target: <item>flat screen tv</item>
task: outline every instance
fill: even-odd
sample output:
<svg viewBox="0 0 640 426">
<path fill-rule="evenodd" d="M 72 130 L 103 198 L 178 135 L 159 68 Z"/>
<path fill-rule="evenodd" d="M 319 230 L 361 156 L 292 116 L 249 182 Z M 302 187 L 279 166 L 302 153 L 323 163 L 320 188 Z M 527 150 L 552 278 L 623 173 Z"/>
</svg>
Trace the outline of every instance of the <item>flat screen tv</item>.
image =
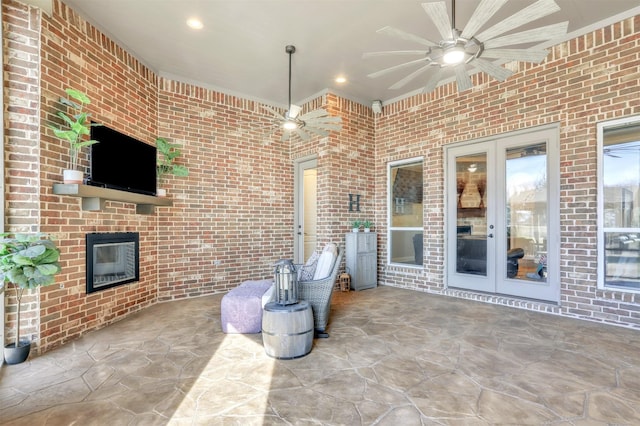
<svg viewBox="0 0 640 426">
<path fill-rule="evenodd" d="M 156 165 L 157 151 L 156 147 L 121 133 L 108 127 L 100 125 L 91 128 L 91 138 L 100 142 L 90 146 L 90 170 L 88 184 L 103 187 L 149 195 L 156 195 Z"/>
</svg>

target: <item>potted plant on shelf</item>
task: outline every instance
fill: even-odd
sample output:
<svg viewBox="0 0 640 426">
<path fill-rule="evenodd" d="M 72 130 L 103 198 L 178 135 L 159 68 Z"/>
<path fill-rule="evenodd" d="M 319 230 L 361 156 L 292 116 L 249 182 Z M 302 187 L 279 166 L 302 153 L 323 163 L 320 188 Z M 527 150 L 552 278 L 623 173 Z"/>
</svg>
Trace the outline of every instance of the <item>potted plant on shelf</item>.
<svg viewBox="0 0 640 426">
<path fill-rule="evenodd" d="M 371 229 L 373 225 L 372 221 L 366 220 L 362 223 L 364 230 L 364 232 L 370 232 Z"/>
<path fill-rule="evenodd" d="M 359 232 L 359 228 L 362 226 L 362 222 L 359 220 L 355 220 L 351 222 L 352 228 L 352 232 Z"/>
<path fill-rule="evenodd" d="M 13 235 L 4 233 L 0 242 L 0 276 L 5 284 L 10 284 L 14 287 L 17 304 L 15 325 L 16 323 L 15 342 L 4 346 L 4 356 L 6 364 L 17 364 L 25 361 L 29 355 L 31 342 L 27 340 L 20 340 L 20 318 L 22 297 L 26 289 L 35 289 L 41 286 L 51 285 L 55 282 L 55 275 L 62 270 L 58 262 L 60 252 L 52 240 L 45 234 L 17 234 Z"/>
<path fill-rule="evenodd" d="M 64 123 L 63 127 L 48 126 L 53 130 L 55 136 L 69 143 L 69 154 L 70 156 L 69 169 L 63 171 L 63 179 L 64 183 L 72 184 L 79 184 L 83 183 L 84 173 L 78 169 L 79 152 L 84 147 L 99 142 L 95 140 L 86 140 L 85 137 L 90 135 L 90 127 L 100 125 L 96 123 L 90 123 L 89 118 L 89 113 L 82 111 L 86 105 L 90 104 L 90 100 L 88 96 L 82 92 L 68 87 L 65 92 L 71 100 L 64 97 L 60 98 L 60 103 L 72 109 L 74 114 L 69 115 L 64 111 L 58 111 L 56 115 L 62 119 Z"/>
<path fill-rule="evenodd" d="M 168 174 L 181 177 L 188 176 L 189 171 L 187 167 L 179 164 L 175 164 L 175 160 L 181 155 L 179 145 L 170 143 L 164 138 L 158 137 L 156 140 L 156 146 L 159 154 L 157 162 L 157 179 L 158 181 L 157 196 L 166 196 L 166 189 L 160 187 L 163 177 Z"/>
</svg>

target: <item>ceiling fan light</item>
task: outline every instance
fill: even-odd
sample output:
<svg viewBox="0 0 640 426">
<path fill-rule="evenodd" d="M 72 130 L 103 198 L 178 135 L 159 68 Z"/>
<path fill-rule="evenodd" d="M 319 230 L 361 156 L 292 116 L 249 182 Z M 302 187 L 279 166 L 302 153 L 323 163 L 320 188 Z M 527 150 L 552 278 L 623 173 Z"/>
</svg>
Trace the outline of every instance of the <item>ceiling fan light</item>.
<svg viewBox="0 0 640 426">
<path fill-rule="evenodd" d="M 463 47 L 457 46 L 453 46 L 453 47 L 446 49 L 442 58 L 444 63 L 449 65 L 458 64 L 463 62 L 465 58 L 465 51 Z"/>
<path fill-rule="evenodd" d="M 286 130 L 293 130 L 298 128 L 298 125 L 296 121 L 289 119 L 284 121 L 282 127 Z"/>
</svg>

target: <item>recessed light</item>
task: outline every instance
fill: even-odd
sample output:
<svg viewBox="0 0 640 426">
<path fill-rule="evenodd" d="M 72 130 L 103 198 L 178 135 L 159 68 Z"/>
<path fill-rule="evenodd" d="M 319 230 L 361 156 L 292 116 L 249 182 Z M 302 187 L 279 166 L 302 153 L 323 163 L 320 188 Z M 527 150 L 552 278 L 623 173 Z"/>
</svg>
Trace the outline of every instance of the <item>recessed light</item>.
<svg viewBox="0 0 640 426">
<path fill-rule="evenodd" d="M 190 18 L 187 20 L 187 24 L 190 28 L 200 30 L 198 29 L 202 29 L 204 27 L 203 22 L 196 18 Z"/>
<path fill-rule="evenodd" d="M 341 84 L 346 82 L 347 81 L 346 77 L 342 76 L 339 76 L 335 78 L 335 82 Z"/>
</svg>

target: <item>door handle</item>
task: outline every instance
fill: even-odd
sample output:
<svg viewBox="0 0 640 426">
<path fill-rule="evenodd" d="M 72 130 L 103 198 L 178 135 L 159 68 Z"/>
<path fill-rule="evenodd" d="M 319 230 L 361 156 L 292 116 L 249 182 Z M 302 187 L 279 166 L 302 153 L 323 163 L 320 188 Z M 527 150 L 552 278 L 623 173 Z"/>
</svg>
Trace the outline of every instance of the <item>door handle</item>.
<svg viewBox="0 0 640 426">
<path fill-rule="evenodd" d="M 490 234 L 488 234 L 487 237 L 489 238 L 493 238 L 494 237 L 492 233 Z"/>
</svg>

